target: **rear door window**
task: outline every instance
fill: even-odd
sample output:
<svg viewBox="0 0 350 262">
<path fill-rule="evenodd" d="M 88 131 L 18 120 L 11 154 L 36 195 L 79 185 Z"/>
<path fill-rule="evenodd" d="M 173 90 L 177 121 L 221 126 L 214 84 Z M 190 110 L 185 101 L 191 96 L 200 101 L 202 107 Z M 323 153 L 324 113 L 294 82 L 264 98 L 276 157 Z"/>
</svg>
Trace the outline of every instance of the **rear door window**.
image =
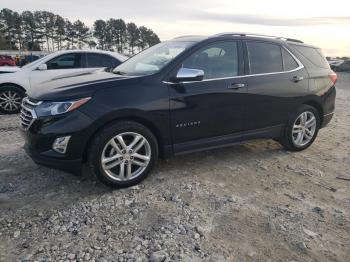
<svg viewBox="0 0 350 262">
<path fill-rule="evenodd" d="M 329 64 L 328 62 L 322 53 L 321 49 L 304 46 L 294 45 L 292 45 L 295 49 L 299 51 L 301 54 L 302 55 L 313 64 L 318 67 L 323 68 L 329 68 Z"/>
<path fill-rule="evenodd" d="M 88 53 L 86 54 L 87 60 L 87 67 L 90 68 L 97 68 L 102 67 L 113 68 L 120 64 L 117 60 L 108 55 L 102 54 Z"/>
<path fill-rule="evenodd" d="M 282 47 L 282 52 L 284 68 L 284 71 L 289 71 L 298 68 L 299 65 L 298 64 L 289 52 L 288 52 L 283 48 Z"/>
<path fill-rule="evenodd" d="M 283 66 L 281 49 L 279 45 L 269 43 L 261 42 L 255 42 L 251 41 L 247 42 L 248 56 L 250 68 L 250 74 L 260 74 L 264 73 L 283 72 Z"/>
</svg>

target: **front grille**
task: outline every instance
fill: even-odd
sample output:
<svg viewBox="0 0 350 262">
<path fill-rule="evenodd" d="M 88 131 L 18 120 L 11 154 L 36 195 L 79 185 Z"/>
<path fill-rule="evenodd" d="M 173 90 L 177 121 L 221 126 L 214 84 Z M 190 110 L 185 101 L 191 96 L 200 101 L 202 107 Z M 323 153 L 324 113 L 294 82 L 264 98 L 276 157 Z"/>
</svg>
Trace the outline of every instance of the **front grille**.
<svg viewBox="0 0 350 262">
<path fill-rule="evenodd" d="M 22 102 L 22 106 L 20 116 L 20 126 L 25 130 L 29 129 L 35 120 L 37 118 L 35 113 L 34 108 L 42 102 L 35 101 L 30 99 L 31 98 L 25 97 Z"/>
</svg>

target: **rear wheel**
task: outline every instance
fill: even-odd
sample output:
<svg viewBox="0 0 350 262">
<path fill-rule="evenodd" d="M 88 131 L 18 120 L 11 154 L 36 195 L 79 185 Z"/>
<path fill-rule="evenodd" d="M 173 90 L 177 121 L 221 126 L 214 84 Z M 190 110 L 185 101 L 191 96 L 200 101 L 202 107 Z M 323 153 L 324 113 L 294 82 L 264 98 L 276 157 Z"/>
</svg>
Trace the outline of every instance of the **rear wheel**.
<svg viewBox="0 0 350 262">
<path fill-rule="evenodd" d="M 311 145 L 314 141 L 318 133 L 319 128 L 320 124 L 320 120 L 318 111 L 313 107 L 308 105 L 304 105 L 297 110 L 297 111 L 291 118 L 285 129 L 284 135 L 280 138 L 279 142 L 287 149 L 293 151 L 300 151 L 305 149 Z"/>
<path fill-rule="evenodd" d="M 144 126 L 136 122 L 130 121 L 123 121 L 111 125 L 103 129 L 95 138 L 90 149 L 89 163 L 92 170 L 100 181 L 109 186 L 116 187 L 126 187 L 134 185 L 145 179 L 154 166 L 158 156 L 158 147 L 157 142 L 153 134 Z"/>
<path fill-rule="evenodd" d="M 24 96 L 24 91 L 20 88 L 16 86 L 8 85 L 0 87 L 0 112 L 6 114 L 10 114 L 19 113 L 21 108 L 21 102 Z"/>
</svg>

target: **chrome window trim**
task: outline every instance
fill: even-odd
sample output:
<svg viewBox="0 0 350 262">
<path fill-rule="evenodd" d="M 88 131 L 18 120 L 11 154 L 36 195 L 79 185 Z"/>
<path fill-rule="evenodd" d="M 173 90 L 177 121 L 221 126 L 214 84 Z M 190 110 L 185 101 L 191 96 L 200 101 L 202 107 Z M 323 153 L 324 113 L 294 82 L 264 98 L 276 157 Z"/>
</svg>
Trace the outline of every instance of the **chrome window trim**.
<svg viewBox="0 0 350 262">
<path fill-rule="evenodd" d="M 188 81 L 180 82 L 183 84 L 191 83 L 204 82 L 220 80 L 234 79 L 238 78 L 242 78 L 259 76 L 272 75 L 290 73 L 295 72 L 305 68 L 303 64 L 301 62 L 290 50 L 283 46 L 282 46 L 293 58 L 297 62 L 298 66 L 297 68 L 291 70 L 278 72 L 262 73 L 257 74 L 253 74 L 237 76 L 220 78 L 204 79 L 200 81 Z M 168 84 L 180 84 L 178 83 L 166 81 L 162 81 L 163 83 Z"/>
<path fill-rule="evenodd" d="M 283 46 L 281 47 L 288 52 L 293 58 L 297 63 L 299 65 L 296 69 L 301 68 L 299 69 L 304 68 L 304 66 L 298 58 L 287 48 Z M 294 69 L 288 71 L 294 72 L 292 71 L 295 70 L 295 69 Z M 286 72 L 288 72 L 287 70 Z"/>
</svg>

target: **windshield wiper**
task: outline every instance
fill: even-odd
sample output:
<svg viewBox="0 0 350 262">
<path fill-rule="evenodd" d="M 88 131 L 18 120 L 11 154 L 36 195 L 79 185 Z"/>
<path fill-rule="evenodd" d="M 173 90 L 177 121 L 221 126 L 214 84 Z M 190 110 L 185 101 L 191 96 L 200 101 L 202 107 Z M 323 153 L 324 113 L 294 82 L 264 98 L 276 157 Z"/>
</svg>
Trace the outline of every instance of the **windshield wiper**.
<svg viewBox="0 0 350 262">
<path fill-rule="evenodd" d="M 113 71 L 114 74 L 123 75 L 127 75 L 127 73 L 122 71 Z"/>
</svg>

